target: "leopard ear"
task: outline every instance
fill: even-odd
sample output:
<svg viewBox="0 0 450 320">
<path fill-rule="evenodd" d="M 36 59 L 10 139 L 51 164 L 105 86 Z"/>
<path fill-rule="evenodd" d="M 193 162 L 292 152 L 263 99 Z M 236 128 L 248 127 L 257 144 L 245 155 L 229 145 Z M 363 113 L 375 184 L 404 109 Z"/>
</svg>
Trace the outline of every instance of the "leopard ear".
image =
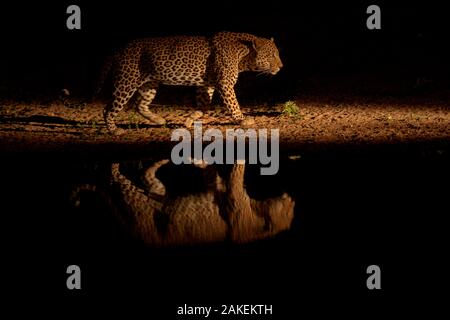
<svg viewBox="0 0 450 320">
<path fill-rule="evenodd" d="M 259 40 L 261 39 L 256 38 L 253 42 L 252 40 L 252 44 L 253 50 L 254 48 L 257 52 L 258 50 L 261 46 L 262 44 L 263 46 L 263 41 Z"/>
<path fill-rule="evenodd" d="M 256 50 L 256 46 L 254 42 L 255 41 L 242 40 L 238 40 L 239 43 L 245 45 L 248 49 L 252 50 Z"/>
<path fill-rule="evenodd" d="M 274 42 L 274 38 L 272 37 L 271 36 L 270 41 Z"/>
</svg>

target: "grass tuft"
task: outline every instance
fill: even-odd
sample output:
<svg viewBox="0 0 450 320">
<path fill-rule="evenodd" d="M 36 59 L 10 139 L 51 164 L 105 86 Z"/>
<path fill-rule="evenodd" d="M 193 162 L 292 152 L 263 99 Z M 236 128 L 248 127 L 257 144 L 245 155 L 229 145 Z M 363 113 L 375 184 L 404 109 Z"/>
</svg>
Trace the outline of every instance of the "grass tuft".
<svg viewBox="0 0 450 320">
<path fill-rule="evenodd" d="M 294 101 L 288 101 L 284 103 L 282 111 L 282 114 L 285 115 L 292 117 L 294 116 L 298 116 L 300 112 L 300 109 Z"/>
</svg>

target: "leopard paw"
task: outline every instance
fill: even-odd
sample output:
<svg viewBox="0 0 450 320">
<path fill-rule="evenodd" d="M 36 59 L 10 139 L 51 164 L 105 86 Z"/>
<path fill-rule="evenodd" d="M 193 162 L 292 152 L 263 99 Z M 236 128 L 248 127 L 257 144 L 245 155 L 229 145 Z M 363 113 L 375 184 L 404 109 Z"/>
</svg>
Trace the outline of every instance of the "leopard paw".
<svg viewBox="0 0 450 320">
<path fill-rule="evenodd" d="M 120 136 L 125 134 L 125 130 L 120 128 L 114 128 L 116 129 L 109 130 L 109 133 L 113 136 Z"/>
<path fill-rule="evenodd" d="M 193 123 L 195 120 L 193 118 L 189 117 L 185 120 L 184 125 L 187 128 L 192 128 L 193 124 Z"/>
<path fill-rule="evenodd" d="M 190 116 L 186 119 L 184 125 L 186 126 L 184 127 L 191 128 L 193 126 L 193 122 L 199 119 L 204 115 L 202 111 L 197 110 L 197 111 L 194 112 L 190 114 Z"/>
<path fill-rule="evenodd" d="M 247 117 L 241 121 L 240 124 L 240 125 L 244 127 L 248 127 L 254 125 L 255 123 L 255 122 L 254 118 L 250 117 Z"/>
<path fill-rule="evenodd" d="M 163 118 L 157 115 L 152 115 L 151 118 L 148 119 L 153 123 L 157 125 L 161 125 L 161 126 L 166 124 L 166 120 Z"/>
<path fill-rule="evenodd" d="M 195 120 L 199 119 L 199 118 L 203 117 L 204 113 L 202 111 L 198 110 L 196 111 L 192 113 L 191 112 L 190 118 L 194 119 Z"/>
</svg>

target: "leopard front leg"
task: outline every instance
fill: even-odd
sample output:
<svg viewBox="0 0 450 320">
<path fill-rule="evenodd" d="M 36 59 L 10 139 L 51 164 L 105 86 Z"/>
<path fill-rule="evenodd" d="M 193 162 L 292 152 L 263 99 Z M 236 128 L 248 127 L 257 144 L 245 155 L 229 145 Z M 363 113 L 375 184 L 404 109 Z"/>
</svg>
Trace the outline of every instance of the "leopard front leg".
<svg viewBox="0 0 450 320">
<path fill-rule="evenodd" d="M 227 110 L 231 113 L 233 120 L 240 124 L 242 126 L 249 126 L 255 124 L 254 119 L 249 117 L 245 118 L 243 114 L 240 109 L 236 96 L 234 89 L 235 82 L 228 80 L 223 80 L 218 82 L 217 89 L 222 98 L 224 104 Z"/>
<path fill-rule="evenodd" d="M 251 241 L 258 238 L 261 229 L 263 231 L 264 219 L 256 215 L 253 211 L 251 204 L 251 200 L 244 186 L 245 168 L 245 162 L 234 164 L 227 183 L 227 190 L 225 200 L 225 216 L 227 217 L 230 229 L 231 240 L 235 242 L 242 243 Z"/>
</svg>

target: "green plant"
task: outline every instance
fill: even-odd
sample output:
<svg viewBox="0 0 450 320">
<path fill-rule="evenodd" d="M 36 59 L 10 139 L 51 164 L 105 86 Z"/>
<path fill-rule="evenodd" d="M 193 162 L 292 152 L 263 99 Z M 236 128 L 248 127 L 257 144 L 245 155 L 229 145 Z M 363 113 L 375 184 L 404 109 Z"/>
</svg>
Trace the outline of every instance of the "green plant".
<svg viewBox="0 0 450 320">
<path fill-rule="evenodd" d="M 136 112 L 132 112 L 129 116 L 129 120 L 130 124 L 128 126 L 130 130 L 132 128 L 131 124 L 134 124 L 135 128 L 138 129 L 139 129 L 139 117 Z"/>
<path fill-rule="evenodd" d="M 298 116 L 300 112 L 300 110 L 296 103 L 293 101 L 286 101 L 283 106 L 282 113 L 283 115 L 294 116 Z"/>
</svg>

